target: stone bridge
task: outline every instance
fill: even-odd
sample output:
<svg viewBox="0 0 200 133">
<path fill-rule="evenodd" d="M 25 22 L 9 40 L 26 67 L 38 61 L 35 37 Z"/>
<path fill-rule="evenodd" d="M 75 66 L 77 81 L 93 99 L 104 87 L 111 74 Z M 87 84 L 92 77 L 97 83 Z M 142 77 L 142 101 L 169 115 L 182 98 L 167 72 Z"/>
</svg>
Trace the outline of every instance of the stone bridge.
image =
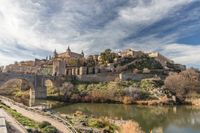
<svg viewBox="0 0 200 133">
<path fill-rule="evenodd" d="M 1 86 L 8 81 L 14 79 L 19 79 L 26 80 L 29 84 L 31 89 L 30 90 L 30 97 L 34 99 L 42 99 L 47 97 L 47 90 L 45 85 L 45 81 L 47 80 L 51 80 L 53 84 L 53 82 L 55 82 L 59 83 L 59 78 L 51 76 L 36 75 L 32 74 L 26 74 L 10 73 L 0 73 L 0 86 Z"/>
</svg>

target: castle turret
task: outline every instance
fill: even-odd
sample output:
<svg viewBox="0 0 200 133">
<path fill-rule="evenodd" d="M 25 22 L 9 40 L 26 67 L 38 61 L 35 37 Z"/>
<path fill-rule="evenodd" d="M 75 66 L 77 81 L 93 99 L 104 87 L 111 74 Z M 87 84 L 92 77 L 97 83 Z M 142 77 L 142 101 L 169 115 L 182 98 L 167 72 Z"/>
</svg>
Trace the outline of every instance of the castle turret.
<svg viewBox="0 0 200 133">
<path fill-rule="evenodd" d="M 82 49 L 81 55 L 84 57 L 84 53 Z"/>
<path fill-rule="evenodd" d="M 49 56 L 49 60 L 53 59 L 52 58 L 50 54 Z"/>
<path fill-rule="evenodd" d="M 66 52 L 70 53 L 71 51 L 70 47 L 68 46 L 67 50 L 66 51 Z"/>
<path fill-rule="evenodd" d="M 58 54 L 57 53 L 56 48 L 54 51 L 54 58 L 56 58 Z"/>
</svg>

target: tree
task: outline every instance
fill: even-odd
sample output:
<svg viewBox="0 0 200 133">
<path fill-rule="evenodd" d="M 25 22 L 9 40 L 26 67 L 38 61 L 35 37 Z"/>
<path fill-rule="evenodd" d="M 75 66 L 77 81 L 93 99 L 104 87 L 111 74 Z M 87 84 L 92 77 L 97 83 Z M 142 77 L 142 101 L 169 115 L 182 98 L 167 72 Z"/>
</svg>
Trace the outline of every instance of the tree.
<svg viewBox="0 0 200 133">
<path fill-rule="evenodd" d="M 106 49 L 105 51 L 100 54 L 101 58 L 101 60 L 102 64 L 113 63 L 116 56 L 116 53 L 112 52 L 111 49 Z"/>
<path fill-rule="evenodd" d="M 175 73 L 170 75 L 166 78 L 164 83 L 166 88 L 170 93 L 174 95 L 181 101 L 183 101 L 185 96 L 189 93 L 187 92 L 194 92 L 192 91 L 198 92 L 200 90 L 200 86 L 199 73 L 192 69 L 188 69 L 179 73 Z"/>
<path fill-rule="evenodd" d="M 96 63 L 94 59 L 93 56 L 90 55 L 90 57 L 89 55 L 86 61 L 87 66 L 89 67 L 93 67 L 97 64 Z"/>
<path fill-rule="evenodd" d="M 64 100 L 69 100 L 73 93 L 74 87 L 74 85 L 69 82 L 66 82 L 62 84 L 62 87 L 59 87 L 60 95 L 60 96 L 64 98 Z"/>
</svg>

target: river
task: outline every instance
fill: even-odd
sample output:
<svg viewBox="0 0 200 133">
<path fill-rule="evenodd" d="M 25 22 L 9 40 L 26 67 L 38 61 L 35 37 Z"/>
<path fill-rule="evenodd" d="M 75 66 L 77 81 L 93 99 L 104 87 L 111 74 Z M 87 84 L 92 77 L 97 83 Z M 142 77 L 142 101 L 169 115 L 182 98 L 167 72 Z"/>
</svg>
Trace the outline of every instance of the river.
<svg viewBox="0 0 200 133">
<path fill-rule="evenodd" d="M 149 130 L 153 129 L 153 133 L 200 133 L 200 107 L 188 106 L 162 106 L 164 107 L 158 106 L 150 106 L 152 107 L 144 106 L 129 105 L 115 104 L 104 104 L 86 103 L 68 104 L 64 104 L 59 102 L 45 101 L 36 101 L 36 103 L 47 105 L 54 111 L 57 112 L 64 114 L 71 114 L 77 111 L 78 110 L 83 112 L 88 115 L 93 115 L 98 117 L 101 116 L 113 118 L 115 118 L 127 120 L 133 120 L 139 123 L 142 128 L 145 132 L 149 132 Z"/>
</svg>

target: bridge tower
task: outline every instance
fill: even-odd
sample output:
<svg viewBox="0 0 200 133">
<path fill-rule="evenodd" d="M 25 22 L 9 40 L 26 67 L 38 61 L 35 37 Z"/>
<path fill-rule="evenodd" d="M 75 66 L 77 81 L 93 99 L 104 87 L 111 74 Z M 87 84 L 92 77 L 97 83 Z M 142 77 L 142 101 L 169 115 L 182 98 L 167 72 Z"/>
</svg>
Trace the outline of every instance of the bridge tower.
<svg viewBox="0 0 200 133">
<path fill-rule="evenodd" d="M 45 77 L 41 75 L 34 75 L 34 91 L 32 91 L 32 95 L 35 95 L 35 99 L 45 99 L 47 96 L 47 90 L 45 84 Z"/>
</svg>

